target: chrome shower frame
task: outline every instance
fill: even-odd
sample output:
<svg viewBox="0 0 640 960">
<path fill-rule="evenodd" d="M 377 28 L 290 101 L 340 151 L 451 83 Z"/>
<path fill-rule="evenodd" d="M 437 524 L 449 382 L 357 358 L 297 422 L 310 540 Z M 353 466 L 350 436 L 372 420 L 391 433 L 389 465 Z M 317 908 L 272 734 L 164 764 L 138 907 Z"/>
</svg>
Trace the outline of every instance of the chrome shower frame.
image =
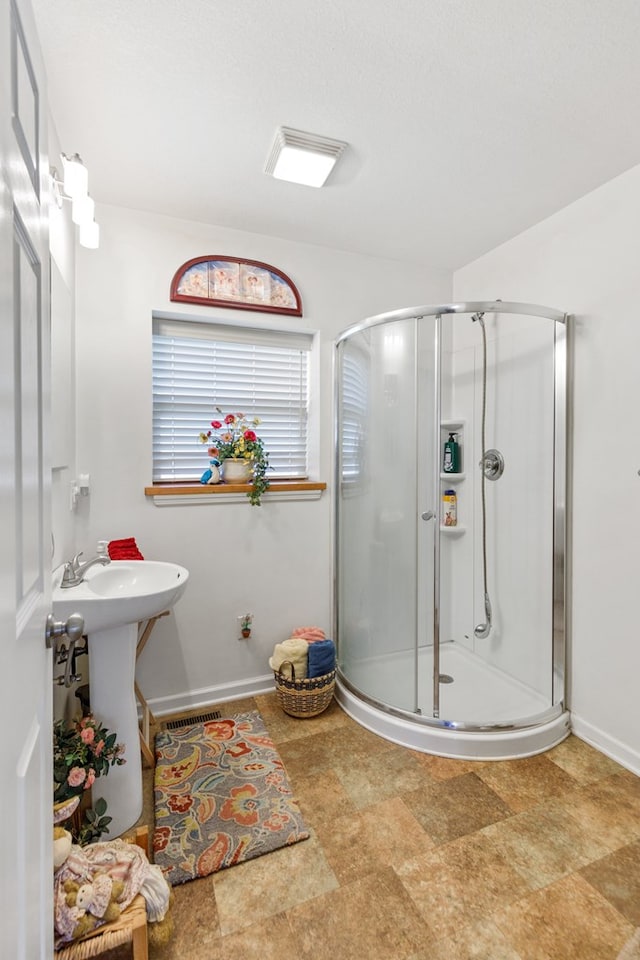
<svg viewBox="0 0 640 960">
<path fill-rule="evenodd" d="M 569 506 L 571 427 L 570 407 L 572 352 L 572 316 L 556 309 L 534 304 L 494 300 L 419 306 L 380 314 L 353 325 L 339 335 L 334 344 L 334 513 L 333 630 L 339 646 L 339 541 L 341 468 L 339 442 L 340 435 L 338 365 L 340 345 L 356 334 L 373 327 L 404 320 L 420 320 L 427 317 L 436 317 L 435 352 L 436 373 L 433 436 L 440 436 L 440 359 L 442 318 L 449 314 L 511 314 L 544 318 L 554 322 L 554 455 L 553 490 L 553 581 L 551 706 L 540 714 L 521 717 L 509 722 L 479 723 L 441 719 L 437 714 L 437 696 L 434 692 L 434 716 L 424 716 L 417 707 L 410 711 L 381 702 L 358 690 L 338 668 L 338 700 L 341 690 L 354 708 L 344 707 L 369 727 L 397 742 L 421 749 L 415 736 L 405 727 L 431 727 L 444 744 L 450 735 L 463 734 L 494 734 L 505 740 L 521 731 L 537 729 L 550 731 L 551 741 L 536 740 L 533 732 L 531 749 L 526 748 L 524 754 L 540 752 L 566 736 L 569 726 L 566 710 L 566 661 L 569 624 L 569 574 L 568 551 L 570 532 Z M 435 583 L 437 588 L 439 561 L 439 535 L 436 531 L 434 538 Z M 449 756 L 466 756 L 464 749 L 453 746 L 433 750 Z M 434 621 L 436 634 L 440 618 L 438 590 L 434 589 Z M 503 756 L 497 747 L 488 746 L 485 751 L 487 758 Z M 374 713 L 382 717 L 382 729 L 378 729 L 371 718 Z M 433 511 L 438 517 L 439 504 L 433 503 Z M 438 646 L 440 636 L 434 636 L 434 643 Z"/>
</svg>

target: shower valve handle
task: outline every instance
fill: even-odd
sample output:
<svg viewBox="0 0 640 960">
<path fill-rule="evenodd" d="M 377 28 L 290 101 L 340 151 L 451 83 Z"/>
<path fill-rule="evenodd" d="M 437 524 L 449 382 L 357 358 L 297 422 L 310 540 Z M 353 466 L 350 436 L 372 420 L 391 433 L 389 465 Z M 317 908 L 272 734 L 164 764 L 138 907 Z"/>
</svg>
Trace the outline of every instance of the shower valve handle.
<svg viewBox="0 0 640 960">
<path fill-rule="evenodd" d="M 421 518 L 426 521 L 429 520 L 433 519 L 435 517 L 435 513 L 432 511 L 427 511 L 421 514 Z"/>
</svg>

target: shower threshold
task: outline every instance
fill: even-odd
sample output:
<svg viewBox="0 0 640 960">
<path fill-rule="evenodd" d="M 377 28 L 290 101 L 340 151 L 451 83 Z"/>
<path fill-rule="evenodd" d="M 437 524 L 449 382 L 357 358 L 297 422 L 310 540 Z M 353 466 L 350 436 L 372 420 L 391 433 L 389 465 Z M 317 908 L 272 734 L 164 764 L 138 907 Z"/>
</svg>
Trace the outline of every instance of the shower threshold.
<svg viewBox="0 0 640 960">
<path fill-rule="evenodd" d="M 470 759 L 507 759 L 528 756 L 543 752 L 565 738 L 570 731 L 569 714 L 560 707 L 550 708 L 549 699 L 487 663 L 465 647 L 452 641 L 440 645 L 440 671 L 456 678 L 453 684 L 440 684 L 440 720 L 427 719 L 432 715 L 431 689 L 432 651 L 430 647 L 420 648 L 418 667 L 423 693 L 419 704 L 420 716 L 412 710 L 413 684 L 409 687 L 406 677 L 413 677 L 415 653 L 408 651 L 359 661 L 350 665 L 338 678 L 336 697 L 347 713 L 368 729 L 394 742 L 425 752 L 448 757 Z"/>
</svg>

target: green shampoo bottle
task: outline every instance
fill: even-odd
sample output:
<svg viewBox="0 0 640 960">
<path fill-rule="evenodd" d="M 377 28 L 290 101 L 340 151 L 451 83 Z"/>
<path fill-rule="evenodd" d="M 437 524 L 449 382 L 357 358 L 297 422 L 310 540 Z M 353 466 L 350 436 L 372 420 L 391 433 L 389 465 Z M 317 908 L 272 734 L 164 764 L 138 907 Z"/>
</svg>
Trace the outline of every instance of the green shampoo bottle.
<svg viewBox="0 0 640 960">
<path fill-rule="evenodd" d="M 455 432 L 450 432 L 448 440 L 444 443 L 443 470 L 444 473 L 460 473 L 460 447 L 457 441 Z"/>
</svg>

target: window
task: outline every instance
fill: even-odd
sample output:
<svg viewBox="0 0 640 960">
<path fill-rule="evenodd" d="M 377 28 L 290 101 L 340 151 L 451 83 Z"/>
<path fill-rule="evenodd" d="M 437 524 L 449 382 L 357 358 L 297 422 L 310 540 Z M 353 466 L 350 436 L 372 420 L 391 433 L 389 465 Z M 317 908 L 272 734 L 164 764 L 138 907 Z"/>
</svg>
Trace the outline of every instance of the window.
<svg viewBox="0 0 640 960">
<path fill-rule="evenodd" d="M 270 456 L 270 479 L 305 478 L 308 473 L 308 396 L 309 360 L 313 339 L 312 334 L 205 321 L 183 320 L 155 315 L 153 321 L 153 481 L 198 481 L 207 464 L 206 450 L 199 441 L 198 434 L 217 418 L 216 407 L 220 407 L 224 414 L 242 412 L 250 418 L 256 416 L 261 419 L 259 433 Z"/>
</svg>

